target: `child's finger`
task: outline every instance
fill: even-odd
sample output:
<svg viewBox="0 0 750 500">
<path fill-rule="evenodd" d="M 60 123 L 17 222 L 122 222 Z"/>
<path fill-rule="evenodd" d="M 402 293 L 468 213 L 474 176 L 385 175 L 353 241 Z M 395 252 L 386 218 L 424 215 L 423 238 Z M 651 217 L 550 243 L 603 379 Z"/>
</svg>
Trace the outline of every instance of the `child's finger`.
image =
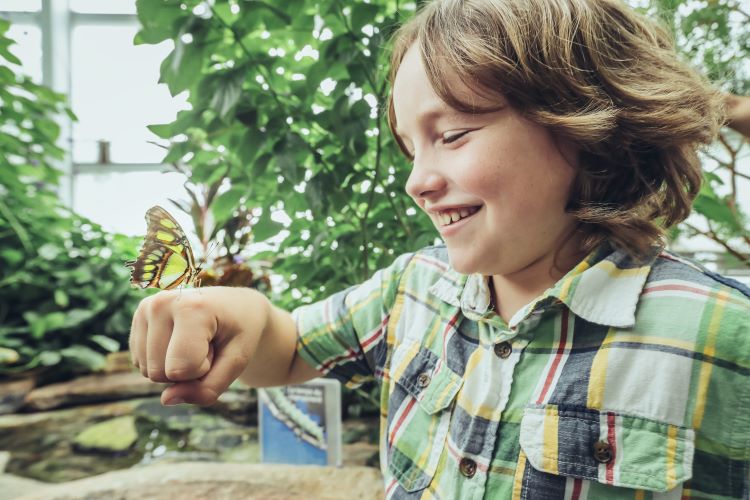
<svg viewBox="0 0 750 500">
<path fill-rule="evenodd" d="M 162 397 L 163 404 L 172 404 L 176 402 L 196 404 L 202 406 L 208 406 L 214 404 L 218 398 L 245 369 L 247 362 L 242 356 L 238 356 L 231 344 L 216 353 L 211 369 L 201 380 L 175 384 L 163 392 Z"/>
<path fill-rule="evenodd" d="M 133 317 L 129 339 L 129 349 L 131 353 L 131 360 L 136 368 L 138 368 L 144 376 L 148 376 L 145 370 L 147 362 L 145 339 L 147 328 L 147 322 L 143 304 L 140 304 Z"/>
<path fill-rule="evenodd" d="M 155 382 L 170 382 L 165 372 L 165 359 L 172 332 L 173 325 L 171 316 L 167 314 L 160 314 L 152 317 L 148 324 L 148 333 L 146 337 L 147 370 L 148 378 Z"/>
<path fill-rule="evenodd" d="M 171 338 L 166 349 L 165 358 L 165 372 L 170 381 L 185 381 L 194 380 L 206 374 L 211 366 L 209 358 L 209 345 L 216 332 L 216 320 L 205 311 L 205 306 L 200 303 L 201 297 L 195 299 L 184 295 L 180 300 L 180 304 L 175 305 Z"/>
</svg>

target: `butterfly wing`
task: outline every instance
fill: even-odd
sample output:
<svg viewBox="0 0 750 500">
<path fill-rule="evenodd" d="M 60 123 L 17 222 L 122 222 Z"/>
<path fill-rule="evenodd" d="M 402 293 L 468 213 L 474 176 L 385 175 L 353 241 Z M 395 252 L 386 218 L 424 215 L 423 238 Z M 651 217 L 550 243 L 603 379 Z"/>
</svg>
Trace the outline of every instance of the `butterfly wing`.
<svg viewBox="0 0 750 500">
<path fill-rule="evenodd" d="M 181 284 L 197 283 L 197 276 L 200 270 L 196 268 L 193 253 L 186 236 L 179 224 L 167 211 L 157 205 L 148 210 L 146 217 L 148 228 L 144 242 L 137 259 L 126 263 L 131 269 L 131 283 L 141 288 L 152 288 L 169 289 L 174 288 Z"/>
</svg>

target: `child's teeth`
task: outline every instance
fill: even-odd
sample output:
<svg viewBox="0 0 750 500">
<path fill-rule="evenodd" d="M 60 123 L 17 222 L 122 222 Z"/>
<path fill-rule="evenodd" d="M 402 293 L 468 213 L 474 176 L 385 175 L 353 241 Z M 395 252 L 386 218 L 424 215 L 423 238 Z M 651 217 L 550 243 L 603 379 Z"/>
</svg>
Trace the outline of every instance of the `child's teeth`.
<svg viewBox="0 0 750 500">
<path fill-rule="evenodd" d="M 466 217 L 473 215 L 478 209 L 472 207 L 470 208 L 463 208 L 442 212 L 437 215 L 438 219 L 442 225 L 448 225 L 458 221 Z"/>
</svg>

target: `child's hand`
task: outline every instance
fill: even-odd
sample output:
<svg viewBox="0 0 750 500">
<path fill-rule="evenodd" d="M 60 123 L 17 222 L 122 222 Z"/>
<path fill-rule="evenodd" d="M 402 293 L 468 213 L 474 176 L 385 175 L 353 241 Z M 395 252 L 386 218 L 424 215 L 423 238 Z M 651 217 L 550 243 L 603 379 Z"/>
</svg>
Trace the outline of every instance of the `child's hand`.
<svg viewBox="0 0 750 500">
<path fill-rule="evenodd" d="M 750 139 L 750 96 L 741 96 L 730 94 L 726 94 L 725 99 L 727 119 L 727 125 L 736 130 Z"/>
<path fill-rule="evenodd" d="M 268 301 L 257 292 L 247 289 L 216 287 L 212 288 L 164 291 L 145 299 L 139 304 L 133 319 L 130 341 L 130 348 L 133 362 L 143 375 L 156 382 L 174 382 L 162 393 L 162 404 L 192 403 L 203 405 L 211 405 L 247 367 L 250 359 L 257 347 L 265 325 L 269 307 Z"/>
</svg>

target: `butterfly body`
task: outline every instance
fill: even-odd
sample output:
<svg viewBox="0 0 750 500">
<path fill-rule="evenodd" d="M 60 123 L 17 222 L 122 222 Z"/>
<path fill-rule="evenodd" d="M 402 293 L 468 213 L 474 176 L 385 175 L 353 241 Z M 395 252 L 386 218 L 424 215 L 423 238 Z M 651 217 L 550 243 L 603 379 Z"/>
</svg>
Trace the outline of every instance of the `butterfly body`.
<svg viewBox="0 0 750 500">
<path fill-rule="evenodd" d="M 146 219 L 148 227 L 146 236 L 137 259 L 126 262 L 126 266 L 131 268 L 131 283 L 135 286 L 142 288 L 172 289 L 180 285 L 193 285 L 198 288 L 200 282 L 199 275 L 201 268 L 196 266 L 194 255 L 190 246 L 186 235 L 175 219 L 164 209 L 158 206 L 154 206 L 146 212 Z"/>
</svg>

